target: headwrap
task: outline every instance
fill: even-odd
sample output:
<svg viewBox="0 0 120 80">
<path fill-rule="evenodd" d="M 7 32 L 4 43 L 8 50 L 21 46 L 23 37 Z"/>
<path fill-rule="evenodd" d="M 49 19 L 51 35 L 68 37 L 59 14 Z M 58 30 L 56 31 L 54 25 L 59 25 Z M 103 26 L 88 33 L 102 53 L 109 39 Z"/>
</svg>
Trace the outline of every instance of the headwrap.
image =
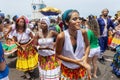
<svg viewBox="0 0 120 80">
<path fill-rule="evenodd" d="M 22 15 L 24 16 L 20 16 L 23 17 L 25 20 L 26 24 L 29 24 L 29 20 L 26 16 Z"/>
<path fill-rule="evenodd" d="M 65 22 L 67 18 L 69 13 L 73 11 L 73 9 L 68 9 L 70 10 L 66 10 L 62 15 L 62 21 Z"/>
<path fill-rule="evenodd" d="M 17 18 L 16 22 L 18 23 L 20 19 L 23 19 L 25 21 L 25 18 L 24 17 L 20 17 L 18 18 Z M 25 23 L 26 23 L 27 22 L 25 22 Z"/>
<path fill-rule="evenodd" d="M 44 21 L 47 25 L 49 28 L 50 24 L 50 19 L 47 17 L 43 17 L 39 20 L 42 21 Z"/>
<path fill-rule="evenodd" d="M 73 9 L 68 9 L 70 10 L 66 10 L 62 15 L 62 19 L 65 29 L 67 29 L 67 25 L 65 23 L 66 19 L 67 20 L 69 13 L 73 11 Z"/>
</svg>

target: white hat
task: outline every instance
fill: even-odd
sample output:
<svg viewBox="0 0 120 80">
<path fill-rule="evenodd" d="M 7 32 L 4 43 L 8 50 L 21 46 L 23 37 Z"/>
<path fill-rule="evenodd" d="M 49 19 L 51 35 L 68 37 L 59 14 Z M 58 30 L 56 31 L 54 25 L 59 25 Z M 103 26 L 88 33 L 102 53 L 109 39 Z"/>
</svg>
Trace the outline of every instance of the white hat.
<svg viewBox="0 0 120 80">
<path fill-rule="evenodd" d="M 47 25 L 49 28 L 50 24 L 50 19 L 47 17 L 43 17 L 39 20 L 42 21 L 44 21 Z"/>
</svg>

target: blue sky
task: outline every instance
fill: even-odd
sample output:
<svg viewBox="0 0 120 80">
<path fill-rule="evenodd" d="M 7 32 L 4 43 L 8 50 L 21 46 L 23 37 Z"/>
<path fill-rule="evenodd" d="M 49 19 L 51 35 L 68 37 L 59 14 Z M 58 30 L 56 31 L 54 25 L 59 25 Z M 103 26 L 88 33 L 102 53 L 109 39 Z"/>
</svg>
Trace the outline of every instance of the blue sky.
<svg viewBox="0 0 120 80">
<path fill-rule="evenodd" d="M 63 12 L 68 9 L 76 9 L 80 12 L 80 16 L 86 17 L 90 14 L 97 15 L 97 16 L 101 14 L 101 10 L 105 8 L 108 8 L 110 12 L 109 14 L 113 16 L 119 9 L 120 11 L 120 0 L 44 0 L 44 2 L 47 6 L 51 6 L 55 7 L 59 9 Z M 21 15 L 25 15 L 27 16 L 32 14 L 32 9 L 31 5 L 32 1 L 38 1 L 36 0 L 0 0 L 0 9 L 1 11 L 6 13 L 7 14 L 12 14 L 12 15 L 16 14 Z"/>
</svg>

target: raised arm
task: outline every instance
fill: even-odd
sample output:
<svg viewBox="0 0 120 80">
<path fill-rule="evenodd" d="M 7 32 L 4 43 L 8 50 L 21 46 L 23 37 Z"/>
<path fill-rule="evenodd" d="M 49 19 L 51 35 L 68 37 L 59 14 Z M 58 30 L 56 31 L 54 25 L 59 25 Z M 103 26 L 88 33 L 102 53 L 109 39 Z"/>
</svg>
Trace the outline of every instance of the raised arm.
<svg viewBox="0 0 120 80">
<path fill-rule="evenodd" d="M 8 31 L 4 36 L 6 38 L 7 38 L 9 34 L 12 30 L 12 27 L 10 25 Z"/>
</svg>

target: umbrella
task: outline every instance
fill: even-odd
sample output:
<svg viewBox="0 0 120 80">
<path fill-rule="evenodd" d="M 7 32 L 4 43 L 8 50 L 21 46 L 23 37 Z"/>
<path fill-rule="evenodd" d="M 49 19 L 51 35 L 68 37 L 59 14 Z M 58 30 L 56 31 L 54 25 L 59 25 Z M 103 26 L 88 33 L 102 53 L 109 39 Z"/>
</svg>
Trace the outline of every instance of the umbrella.
<svg viewBox="0 0 120 80">
<path fill-rule="evenodd" d="M 58 9 L 53 7 L 46 7 L 44 8 L 43 8 L 39 10 L 43 15 L 48 16 L 53 15 L 57 15 L 61 13 L 62 12 Z"/>
</svg>

